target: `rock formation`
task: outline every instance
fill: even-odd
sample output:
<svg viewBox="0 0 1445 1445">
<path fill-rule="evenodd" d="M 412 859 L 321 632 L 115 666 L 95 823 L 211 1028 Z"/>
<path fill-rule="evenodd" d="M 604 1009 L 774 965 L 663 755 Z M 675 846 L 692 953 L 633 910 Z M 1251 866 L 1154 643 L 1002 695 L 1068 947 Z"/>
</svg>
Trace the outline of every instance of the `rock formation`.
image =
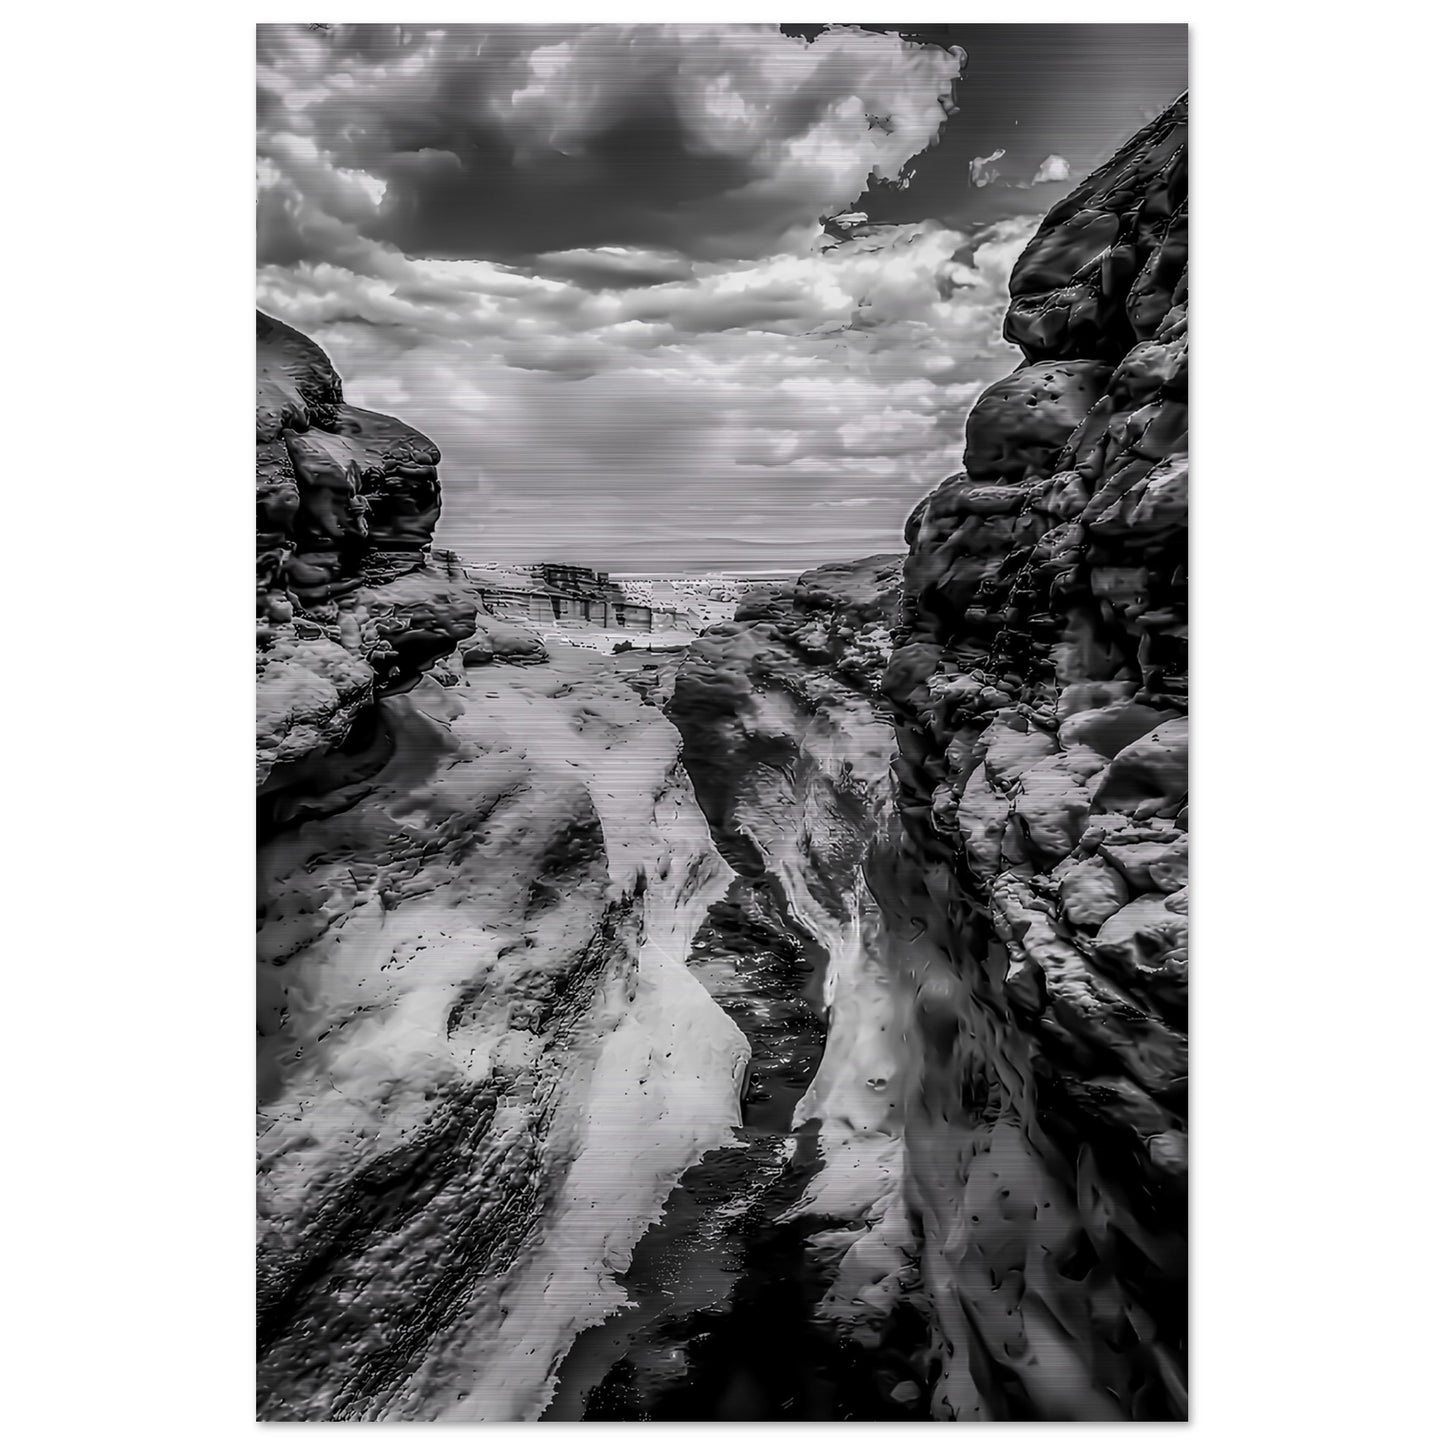
<svg viewBox="0 0 1445 1445">
<path fill-rule="evenodd" d="M 346 405 L 340 380 L 321 348 L 297 331 L 257 312 L 257 781 L 264 786 L 277 765 L 296 765 L 339 746 L 374 699 L 413 686 L 426 667 L 476 630 L 476 598 L 426 567 L 424 553 L 440 514 L 439 451 L 429 439 L 393 418 Z"/>
<path fill-rule="evenodd" d="M 626 1302 L 614 1279 L 681 1173 L 711 1148 L 731 1142 L 748 1047 L 686 964 L 691 938 L 732 878 L 693 799 L 676 731 L 597 655 L 571 648 L 551 660 L 526 628 L 486 614 L 463 578 L 430 567 L 424 549 L 439 510 L 436 447 L 400 422 L 347 407 L 325 354 L 293 330 L 261 317 L 258 416 L 259 681 L 258 1034 L 259 1131 L 258 1411 L 267 1420 L 532 1418 L 545 1406 L 557 1365 L 576 1334 Z"/>
<path fill-rule="evenodd" d="M 816 1121 L 822 1169 L 810 1178 L 793 1215 L 819 1221 L 808 1247 L 828 1257 L 833 1283 L 818 1306 L 817 1317 L 863 1349 L 876 1370 L 879 1347 L 897 1332 L 897 1305 L 913 1277 L 916 1243 L 902 1192 L 902 1126 L 914 1077 L 907 1044 L 909 1000 L 890 969 L 877 907 L 863 877 L 864 860 L 891 815 L 893 734 L 878 686 L 889 652 L 900 586 L 901 557 L 884 555 L 820 567 L 791 583 L 757 590 L 741 599 L 733 620 L 713 627 L 687 650 L 666 710 L 684 737 L 683 758 L 718 845 L 743 876 L 762 879 L 779 895 L 786 914 L 826 959 L 821 1004 L 828 1035 L 823 1056 L 793 1115 L 795 1129 Z M 902 1372 L 901 1390 L 918 1390 L 905 1360 L 889 1360 L 881 1368 Z"/>
<path fill-rule="evenodd" d="M 896 718 L 899 830 L 869 861 L 869 882 L 889 918 L 893 964 L 912 980 L 922 1072 L 907 1122 L 908 1192 L 920 1220 L 939 1367 L 932 1410 L 951 1419 L 1171 1419 L 1185 1416 L 1188 820 L 1187 525 L 1187 113 L 1181 98 L 1049 213 L 1014 269 L 1004 335 L 1024 351 L 1024 364 L 980 396 L 967 421 L 963 469 L 924 500 L 910 519 L 896 642 L 883 684 Z"/>
<path fill-rule="evenodd" d="M 482 686 L 445 688 L 432 678 L 378 706 L 397 742 L 384 766 L 351 791 L 339 788 L 262 846 L 259 861 L 260 1409 L 263 1419 L 524 1419 L 545 1406 L 551 1375 L 574 1335 L 625 1301 L 613 1279 L 680 1174 L 707 1150 L 730 1140 L 747 1049 L 740 1035 L 685 965 L 690 939 L 731 878 L 693 801 L 673 728 L 593 655 L 572 649 L 540 668 L 493 663 Z"/>
<path fill-rule="evenodd" d="M 801 918 L 815 910 L 811 899 L 834 901 L 838 885 L 850 880 L 867 840 L 859 838 L 858 818 L 885 800 L 893 743 L 876 689 L 891 646 L 889 627 L 897 607 L 901 558 L 889 555 L 823 567 L 788 584 L 756 589 L 740 600 L 733 620 L 716 625 L 690 646 L 678 671 L 667 711 L 684 736 L 684 754 L 701 806 L 737 862 L 753 862 L 792 880 Z"/>
</svg>

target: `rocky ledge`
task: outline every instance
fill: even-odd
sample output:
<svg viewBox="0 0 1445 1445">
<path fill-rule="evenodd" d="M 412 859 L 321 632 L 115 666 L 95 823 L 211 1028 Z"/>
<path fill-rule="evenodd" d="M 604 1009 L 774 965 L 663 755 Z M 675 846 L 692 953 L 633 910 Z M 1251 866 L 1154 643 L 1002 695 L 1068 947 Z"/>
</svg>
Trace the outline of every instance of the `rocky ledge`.
<svg viewBox="0 0 1445 1445">
<path fill-rule="evenodd" d="M 290 767 L 326 754 L 345 740 L 362 712 L 379 697 L 412 687 L 428 666 L 475 633 L 478 611 L 475 594 L 431 570 L 425 555 L 441 508 L 437 447 L 422 434 L 394 418 L 346 405 L 339 377 L 321 348 L 297 331 L 259 312 L 257 316 L 257 782 L 265 787 L 278 766 Z"/>
<path fill-rule="evenodd" d="M 907 1128 L 910 1188 L 922 1221 L 940 1367 L 933 1412 L 955 1418 L 1168 1419 L 1185 1417 L 1188 824 L 1187 524 L 1187 111 L 1182 97 L 1050 212 L 1015 267 L 1004 334 L 1024 351 L 1021 367 L 982 394 L 967 421 L 963 470 L 927 497 L 910 519 L 897 640 L 883 684 L 897 722 L 900 838 L 873 858 L 869 880 L 894 925 L 895 951 L 916 995 L 922 1076 Z"/>
</svg>

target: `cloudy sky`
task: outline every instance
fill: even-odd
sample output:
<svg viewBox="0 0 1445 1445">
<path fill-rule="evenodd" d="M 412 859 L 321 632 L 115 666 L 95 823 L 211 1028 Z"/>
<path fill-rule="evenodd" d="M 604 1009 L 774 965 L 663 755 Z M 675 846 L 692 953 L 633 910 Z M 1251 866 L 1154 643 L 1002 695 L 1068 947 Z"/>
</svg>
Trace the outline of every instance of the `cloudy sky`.
<svg viewBox="0 0 1445 1445">
<path fill-rule="evenodd" d="M 475 559 L 576 561 L 618 571 L 798 568 L 901 546 L 901 524 L 915 500 L 958 465 L 964 416 L 974 395 L 1019 359 L 998 338 L 1010 267 L 1045 210 L 1187 86 L 1185 26 L 956 25 L 909 29 L 803 26 L 261 26 L 258 30 L 258 304 L 326 347 L 354 404 L 398 414 L 440 445 L 445 504 L 438 540 Z"/>
</svg>

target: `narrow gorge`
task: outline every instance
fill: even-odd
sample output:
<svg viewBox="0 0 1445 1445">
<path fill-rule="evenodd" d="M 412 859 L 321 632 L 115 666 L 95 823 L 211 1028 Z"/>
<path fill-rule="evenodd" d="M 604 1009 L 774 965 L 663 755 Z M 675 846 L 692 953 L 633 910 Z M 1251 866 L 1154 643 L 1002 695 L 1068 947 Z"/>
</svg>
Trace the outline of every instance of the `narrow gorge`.
<svg viewBox="0 0 1445 1445">
<path fill-rule="evenodd" d="M 1050 210 L 1013 270 L 1004 334 L 1023 359 L 958 418 L 963 467 L 899 520 L 900 552 L 831 564 L 755 590 L 685 649 L 604 653 L 556 642 L 493 612 L 465 574 L 431 558 L 442 498 L 439 449 L 400 420 L 350 406 L 327 355 L 292 327 L 259 315 L 257 438 L 258 1097 L 258 1415 L 264 1420 L 1173 1420 L 1186 1418 L 1188 749 L 1187 596 L 1187 112 L 1181 98 Z"/>
</svg>

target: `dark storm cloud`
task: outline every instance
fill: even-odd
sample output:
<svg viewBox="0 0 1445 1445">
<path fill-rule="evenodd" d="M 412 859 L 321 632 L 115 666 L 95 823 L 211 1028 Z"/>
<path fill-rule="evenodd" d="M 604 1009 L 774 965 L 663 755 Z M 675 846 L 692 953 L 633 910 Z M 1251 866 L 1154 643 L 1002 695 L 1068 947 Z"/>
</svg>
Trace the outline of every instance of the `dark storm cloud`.
<svg viewBox="0 0 1445 1445">
<path fill-rule="evenodd" d="M 277 189 L 301 192 L 263 209 L 262 261 L 333 258 L 337 236 L 324 218 L 351 219 L 361 234 L 414 255 L 512 260 L 598 247 L 633 247 L 717 258 L 762 256 L 857 192 L 870 179 L 886 182 L 937 136 L 963 55 L 851 29 L 833 30 L 810 45 L 770 27 L 471 27 L 335 26 L 327 31 L 261 26 L 258 71 L 261 157 L 282 172 Z M 333 203 L 347 197 L 346 174 L 374 182 L 379 197 L 364 213 L 338 218 Z"/>
<path fill-rule="evenodd" d="M 542 148 L 521 163 L 506 127 L 443 94 L 426 130 L 376 146 L 356 145 L 356 159 L 388 184 L 388 196 L 377 234 L 409 253 L 448 256 L 523 256 L 569 248 L 666 244 L 677 246 L 709 232 L 709 202 L 745 185 L 753 173 L 740 157 L 696 153 L 666 96 L 633 97 L 599 118 L 597 128 L 569 152 Z"/>
<path fill-rule="evenodd" d="M 918 28 L 920 39 L 961 45 L 968 51 L 968 66 L 954 94 L 957 109 L 936 145 L 923 151 L 911 165 L 908 189 L 868 185 L 858 204 L 874 221 L 895 222 L 932 217 L 961 230 L 1025 211 L 1045 210 L 1116 150 L 1124 140 L 1188 87 L 1187 26 L 1180 24 L 963 24 Z M 992 163 L 993 181 L 985 186 L 970 185 L 970 163 L 999 151 L 1006 153 Z"/>
</svg>

